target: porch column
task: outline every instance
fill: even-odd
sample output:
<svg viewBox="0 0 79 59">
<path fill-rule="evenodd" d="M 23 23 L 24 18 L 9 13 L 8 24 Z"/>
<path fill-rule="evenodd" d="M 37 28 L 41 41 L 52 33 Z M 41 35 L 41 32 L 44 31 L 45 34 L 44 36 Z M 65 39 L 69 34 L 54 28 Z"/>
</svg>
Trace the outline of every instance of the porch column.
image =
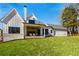
<svg viewBox="0 0 79 59">
<path fill-rule="evenodd" d="M 25 36 L 27 36 L 27 27 L 25 27 Z"/>
<path fill-rule="evenodd" d="M 40 33 L 41 37 L 43 34 L 43 30 L 44 29 L 40 28 Z"/>
<path fill-rule="evenodd" d="M 27 34 L 27 29 L 25 25 L 24 23 L 24 40 Z"/>
<path fill-rule="evenodd" d="M 25 38 L 25 23 L 24 25 L 24 40 Z"/>
<path fill-rule="evenodd" d="M 45 36 L 45 27 L 44 29 L 44 38 Z"/>
</svg>

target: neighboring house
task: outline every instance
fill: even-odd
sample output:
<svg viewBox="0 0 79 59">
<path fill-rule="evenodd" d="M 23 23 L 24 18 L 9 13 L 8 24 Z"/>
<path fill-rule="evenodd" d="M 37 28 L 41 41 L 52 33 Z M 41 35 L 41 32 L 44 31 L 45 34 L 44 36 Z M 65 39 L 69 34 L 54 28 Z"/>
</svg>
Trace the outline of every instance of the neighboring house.
<svg viewBox="0 0 79 59">
<path fill-rule="evenodd" d="M 62 36 L 66 34 L 64 32 L 68 32 L 67 31 L 63 29 L 64 30 L 60 29 L 55 29 L 55 28 L 51 26 L 47 26 L 47 25 L 37 20 L 39 19 L 33 14 L 29 15 L 31 16 L 27 16 L 26 12 L 27 13 L 26 11 L 27 9 L 25 5 L 24 7 L 24 18 L 21 17 L 15 8 L 13 9 L 6 15 L 1 19 L 1 21 L 3 24 L 3 32 L 1 33 L 3 33 L 2 37 L 2 41 L 8 41 L 18 39 L 32 38 L 43 38 L 50 35 L 53 36 L 55 33 L 55 36 L 60 36 L 61 35 L 60 32 L 64 33 L 63 35 L 62 33 Z M 53 31 L 56 30 L 55 32 Z"/>
<path fill-rule="evenodd" d="M 56 25 L 48 24 L 48 27 L 52 27 L 52 31 L 51 29 L 50 32 L 52 35 L 53 36 L 67 36 L 67 28 L 64 27 L 60 25 Z"/>
</svg>

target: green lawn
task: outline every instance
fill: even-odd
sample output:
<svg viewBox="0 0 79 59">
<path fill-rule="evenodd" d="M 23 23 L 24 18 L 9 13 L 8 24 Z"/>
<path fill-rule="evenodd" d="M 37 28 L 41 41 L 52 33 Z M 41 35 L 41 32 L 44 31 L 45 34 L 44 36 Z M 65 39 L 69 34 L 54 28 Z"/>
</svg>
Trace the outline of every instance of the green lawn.
<svg viewBox="0 0 79 59">
<path fill-rule="evenodd" d="M 72 37 L 51 37 L 40 39 L 35 39 L 21 40 L 17 40 L 13 41 L 5 42 L 4 43 L 0 42 L 0 55 L 7 55 L 5 56 L 9 55 L 16 56 L 14 55 L 20 56 L 18 55 L 24 56 L 22 55 L 29 56 L 33 56 L 31 55 L 38 56 L 70 56 L 75 55 L 73 56 L 79 55 L 79 36 L 74 36 Z"/>
</svg>

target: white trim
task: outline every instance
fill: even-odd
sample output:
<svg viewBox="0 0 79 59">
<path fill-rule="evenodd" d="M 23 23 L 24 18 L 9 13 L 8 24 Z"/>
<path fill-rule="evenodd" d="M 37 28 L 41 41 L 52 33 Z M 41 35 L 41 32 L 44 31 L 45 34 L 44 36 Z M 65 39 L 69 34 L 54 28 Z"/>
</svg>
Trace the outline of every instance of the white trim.
<svg viewBox="0 0 79 59">
<path fill-rule="evenodd" d="M 16 11 L 18 15 L 22 22 L 24 22 L 24 21 L 18 12 Z"/>
</svg>

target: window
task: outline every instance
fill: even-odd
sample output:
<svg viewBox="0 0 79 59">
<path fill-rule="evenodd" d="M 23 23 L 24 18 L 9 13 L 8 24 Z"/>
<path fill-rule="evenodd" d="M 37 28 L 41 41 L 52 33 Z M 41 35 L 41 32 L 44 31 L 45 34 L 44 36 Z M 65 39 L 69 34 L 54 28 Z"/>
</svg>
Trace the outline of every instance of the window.
<svg viewBox="0 0 79 59">
<path fill-rule="evenodd" d="M 9 27 L 8 32 L 11 33 L 20 33 L 20 27 Z"/>
<path fill-rule="evenodd" d="M 30 25 L 31 24 L 35 24 L 35 20 L 29 20 Z"/>
</svg>

